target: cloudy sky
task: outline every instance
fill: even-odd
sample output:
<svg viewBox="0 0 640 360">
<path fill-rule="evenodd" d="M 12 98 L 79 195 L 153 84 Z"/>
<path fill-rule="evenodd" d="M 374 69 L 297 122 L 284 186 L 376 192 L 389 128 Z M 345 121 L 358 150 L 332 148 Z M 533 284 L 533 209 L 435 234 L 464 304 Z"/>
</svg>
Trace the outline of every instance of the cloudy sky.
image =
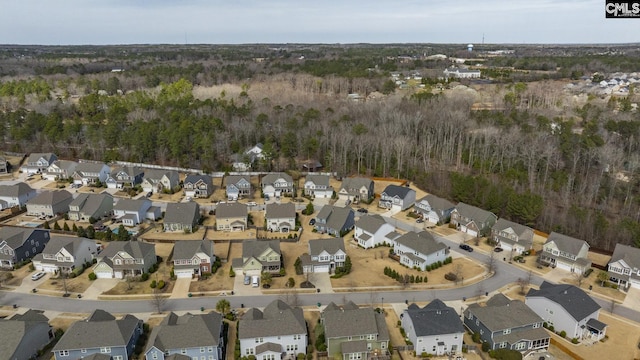
<svg viewBox="0 0 640 360">
<path fill-rule="evenodd" d="M 0 44 L 40 44 L 47 45 L 80 44 L 204 43 L 211 44 L 264 43 L 392 43 L 481 43 L 484 33 L 485 43 L 611 43 L 640 42 L 640 19 L 605 19 L 604 0 L 395 0 L 224 0 L 0 0 Z"/>
</svg>

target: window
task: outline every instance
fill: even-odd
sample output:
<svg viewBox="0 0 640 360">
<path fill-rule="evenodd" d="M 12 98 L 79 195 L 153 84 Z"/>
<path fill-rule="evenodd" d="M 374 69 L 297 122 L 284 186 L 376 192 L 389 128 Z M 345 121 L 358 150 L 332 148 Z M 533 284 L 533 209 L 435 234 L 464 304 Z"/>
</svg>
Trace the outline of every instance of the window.
<svg viewBox="0 0 640 360">
<path fill-rule="evenodd" d="M 525 349 L 526 345 L 526 343 L 524 342 L 520 342 L 516 344 L 514 348 L 516 350 L 521 350 Z"/>
<path fill-rule="evenodd" d="M 264 339 L 262 338 L 256 338 L 255 341 L 257 343 L 263 343 L 264 341 Z"/>
<path fill-rule="evenodd" d="M 208 358 L 208 360 L 214 360 L 214 356 L 213 355 L 209 355 Z"/>
<path fill-rule="evenodd" d="M 540 323 L 534 323 L 533 326 L 533 328 L 539 328 L 540 327 Z"/>
<path fill-rule="evenodd" d="M 201 347 L 200 350 L 201 353 L 204 353 L 205 351 L 205 347 Z"/>
<path fill-rule="evenodd" d="M 157 352 L 153 352 L 152 354 L 152 358 L 153 360 L 157 360 L 158 359 L 158 355 Z"/>
<path fill-rule="evenodd" d="M 381 345 L 381 349 L 386 349 L 386 342 L 382 342 Z"/>
<path fill-rule="evenodd" d="M 182 348 L 184 349 L 181 349 L 181 354 L 186 354 L 187 353 L 187 349 L 186 348 Z"/>
<path fill-rule="evenodd" d="M 369 334 L 367 337 L 368 340 L 375 340 L 375 335 L 373 334 Z"/>
<path fill-rule="evenodd" d="M 123 360 L 123 356 L 121 355 L 115 355 L 117 356 L 113 356 L 113 360 Z"/>
<path fill-rule="evenodd" d="M 208 347 L 208 352 L 213 352 L 213 347 Z"/>
<path fill-rule="evenodd" d="M 504 335 L 509 334 L 511 333 L 511 329 L 504 329 L 503 332 Z"/>
<path fill-rule="evenodd" d="M 101 347 L 100 349 L 100 353 L 111 353 L 111 348 L 109 347 Z"/>
<path fill-rule="evenodd" d="M 63 350 L 59 351 L 59 356 L 69 356 L 69 351 L 67 350 Z"/>
<path fill-rule="evenodd" d="M 507 347 L 507 343 L 505 342 L 501 342 L 503 343 L 500 343 L 499 347 L 501 348 L 505 348 Z"/>
<path fill-rule="evenodd" d="M 351 341 L 352 339 L 352 337 L 350 336 L 348 336 L 348 341 Z"/>
<path fill-rule="evenodd" d="M 86 353 L 87 351 L 84 347 L 82 350 L 81 348 L 81 353 Z"/>
<path fill-rule="evenodd" d="M 364 335 L 360 335 L 360 340 L 364 340 L 365 338 L 365 336 Z"/>
</svg>

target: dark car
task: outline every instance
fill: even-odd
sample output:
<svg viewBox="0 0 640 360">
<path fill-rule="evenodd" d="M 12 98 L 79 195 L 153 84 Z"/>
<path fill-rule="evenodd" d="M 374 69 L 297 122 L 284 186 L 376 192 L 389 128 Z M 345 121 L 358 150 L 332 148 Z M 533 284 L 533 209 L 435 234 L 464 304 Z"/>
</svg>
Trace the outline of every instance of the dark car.
<svg viewBox="0 0 640 360">
<path fill-rule="evenodd" d="M 494 247 L 494 252 L 502 252 L 504 249 L 500 247 L 496 247 L 495 249 Z"/>
<path fill-rule="evenodd" d="M 364 214 L 364 213 L 368 213 L 368 210 L 364 208 L 359 208 L 357 211 Z"/>
<path fill-rule="evenodd" d="M 473 248 L 470 246 L 466 244 L 460 244 L 459 247 L 461 249 L 469 252 L 473 252 Z"/>
<path fill-rule="evenodd" d="M 314 219 L 316 218 L 312 218 L 311 220 L 310 218 L 309 225 L 315 225 L 316 220 Z"/>
</svg>

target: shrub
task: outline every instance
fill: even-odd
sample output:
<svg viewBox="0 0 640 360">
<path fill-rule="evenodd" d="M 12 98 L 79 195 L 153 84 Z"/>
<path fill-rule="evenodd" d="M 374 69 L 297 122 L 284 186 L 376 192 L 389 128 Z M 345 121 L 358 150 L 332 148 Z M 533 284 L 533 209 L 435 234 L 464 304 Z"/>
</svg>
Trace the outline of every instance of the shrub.
<svg viewBox="0 0 640 360">
<path fill-rule="evenodd" d="M 493 358 L 500 360 L 521 360 L 523 355 L 519 352 L 515 350 L 505 349 L 496 349 L 498 350 L 493 350 L 489 351 L 489 355 Z"/>
<path fill-rule="evenodd" d="M 455 273 L 449 272 L 450 273 L 446 273 L 444 276 L 445 279 L 451 281 L 456 281 L 457 279 L 457 275 Z"/>
<path fill-rule="evenodd" d="M 156 280 L 152 280 L 151 284 L 150 282 L 150 287 L 153 289 L 155 289 L 157 285 Z"/>
<path fill-rule="evenodd" d="M 574 337 L 575 338 L 572 338 L 571 342 L 574 344 L 578 344 L 579 342 L 579 340 L 578 339 Z"/>
<path fill-rule="evenodd" d="M 484 352 L 488 352 L 490 349 L 490 344 L 486 341 L 482 343 L 482 351 Z"/>
<path fill-rule="evenodd" d="M 149 277 L 149 273 L 143 273 L 141 276 L 141 281 L 147 281 Z"/>
<path fill-rule="evenodd" d="M 567 337 L 566 336 L 566 331 L 563 330 L 559 332 L 559 335 L 563 338 Z"/>
<path fill-rule="evenodd" d="M 481 343 L 480 333 L 478 332 L 474 332 L 472 335 L 472 341 L 475 343 Z"/>
<path fill-rule="evenodd" d="M 236 276 L 234 269 L 233 271 L 233 267 L 231 267 L 229 273 L 229 277 L 235 277 L 235 274 Z"/>
<path fill-rule="evenodd" d="M 163 289 L 165 286 L 166 285 L 164 280 L 159 280 L 157 284 L 157 288 L 159 289 Z"/>
</svg>

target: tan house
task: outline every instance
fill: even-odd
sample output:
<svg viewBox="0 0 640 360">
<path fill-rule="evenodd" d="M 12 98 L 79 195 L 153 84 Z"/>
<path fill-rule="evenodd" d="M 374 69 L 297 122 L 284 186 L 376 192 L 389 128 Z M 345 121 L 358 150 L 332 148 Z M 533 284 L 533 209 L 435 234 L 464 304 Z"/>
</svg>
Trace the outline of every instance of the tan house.
<svg viewBox="0 0 640 360">
<path fill-rule="evenodd" d="M 263 272 L 275 273 L 279 273 L 282 263 L 282 257 L 280 249 L 280 244 L 279 240 L 244 240 L 242 246 L 242 258 L 237 258 L 232 260 L 232 265 L 235 271 L 247 275 L 259 275 Z"/>
<path fill-rule="evenodd" d="M 243 231 L 247 229 L 248 221 L 248 209 L 245 204 L 235 203 L 219 204 L 216 209 L 216 229 L 219 231 Z"/>
</svg>

